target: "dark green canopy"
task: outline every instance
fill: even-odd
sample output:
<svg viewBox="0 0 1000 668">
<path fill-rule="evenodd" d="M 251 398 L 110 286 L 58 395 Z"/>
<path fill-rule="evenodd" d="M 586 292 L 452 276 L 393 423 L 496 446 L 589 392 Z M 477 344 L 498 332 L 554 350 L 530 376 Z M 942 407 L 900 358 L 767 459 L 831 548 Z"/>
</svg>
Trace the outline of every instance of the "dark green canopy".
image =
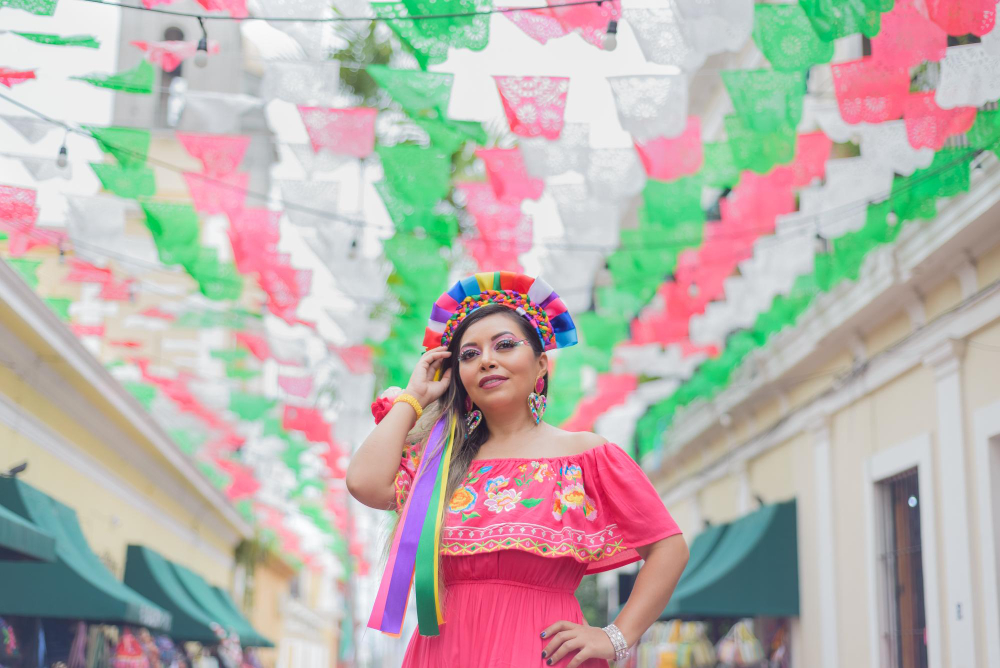
<svg viewBox="0 0 1000 668">
<path fill-rule="evenodd" d="M 241 641 L 244 646 L 259 647 L 274 647 L 273 643 L 261 634 L 253 627 L 240 610 L 229 594 L 222 589 L 216 586 L 212 586 L 212 589 L 225 606 L 232 611 L 233 614 L 243 621 L 245 627 L 249 629 L 251 633 L 247 635 L 247 640 L 241 634 Z"/>
<path fill-rule="evenodd" d="M 673 595 L 661 618 L 690 617 L 799 616 L 796 512 L 796 501 L 792 501 L 766 506 L 729 524 L 712 527 L 701 534 L 691 544 L 689 562 Z"/>
<path fill-rule="evenodd" d="M 169 613 L 117 580 L 90 548 L 80 528 L 75 511 L 27 484 L 12 478 L 0 478 L 0 504 L 52 536 L 55 542 L 55 561 L 50 563 L 0 561 L 0 579 L 3 594 L 0 598 L 0 614 L 69 619 L 116 624 L 136 624 L 156 630 L 169 631 L 171 618 Z"/>
<path fill-rule="evenodd" d="M 273 646 L 270 642 L 258 634 L 241 615 L 220 600 L 213 589 L 202 577 L 185 567 L 173 562 L 169 562 L 177 578 L 187 593 L 211 619 L 217 623 L 227 632 L 234 630 L 240 637 L 241 644 L 250 647 Z"/>
<path fill-rule="evenodd" d="M 219 639 L 211 627 L 213 620 L 189 595 L 178 579 L 170 562 L 154 551 L 144 546 L 130 545 L 128 549 L 124 580 L 127 585 L 168 611 L 172 616 L 171 637 L 175 640 L 183 642 L 194 641 L 206 644 L 215 644 Z"/>
<path fill-rule="evenodd" d="M 53 537 L 41 530 L 25 519 L 0 505 L 0 560 L 26 559 L 49 562 L 55 561 L 55 541 Z"/>
</svg>

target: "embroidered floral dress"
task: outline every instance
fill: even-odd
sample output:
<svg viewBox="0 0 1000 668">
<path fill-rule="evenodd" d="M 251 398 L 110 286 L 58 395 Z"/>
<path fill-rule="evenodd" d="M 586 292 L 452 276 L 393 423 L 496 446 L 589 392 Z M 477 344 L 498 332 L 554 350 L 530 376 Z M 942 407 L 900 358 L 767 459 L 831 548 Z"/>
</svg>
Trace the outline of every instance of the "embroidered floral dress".
<svg viewBox="0 0 1000 668">
<path fill-rule="evenodd" d="M 446 585 L 443 623 L 439 636 L 427 637 L 414 633 L 403 661 L 404 668 L 519 668 L 544 665 L 540 653 L 548 642 L 538 636 L 543 629 L 561 619 L 583 624 L 583 615 L 574 594 L 583 576 L 619 567 L 641 559 L 635 549 L 681 532 L 639 466 L 619 446 L 608 443 L 576 456 L 533 459 L 483 459 L 473 461 L 462 484 L 448 502 L 442 539 L 443 575 Z M 401 507 L 412 482 L 418 459 L 410 449 L 404 455 L 396 481 L 396 498 Z M 584 668 L 607 667 L 603 659 L 584 662 Z M 574 653 L 570 654 L 556 666 L 567 666 Z"/>
</svg>

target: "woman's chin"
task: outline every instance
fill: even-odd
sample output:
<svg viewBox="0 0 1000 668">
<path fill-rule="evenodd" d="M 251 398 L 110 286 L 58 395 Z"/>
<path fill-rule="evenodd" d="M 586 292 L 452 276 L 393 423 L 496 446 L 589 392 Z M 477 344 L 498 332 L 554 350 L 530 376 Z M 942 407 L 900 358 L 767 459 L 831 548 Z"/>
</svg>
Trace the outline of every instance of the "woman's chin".
<svg viewBox="0 0 1000 668">
<path fill-rule="evenodd" d="M 507 408 L 517 402 L 517 398 L 512 390 L 501 386 L 495 389 L 484 391 L 475 402 L 476 406 L 489 412 Z"/>
</svg>

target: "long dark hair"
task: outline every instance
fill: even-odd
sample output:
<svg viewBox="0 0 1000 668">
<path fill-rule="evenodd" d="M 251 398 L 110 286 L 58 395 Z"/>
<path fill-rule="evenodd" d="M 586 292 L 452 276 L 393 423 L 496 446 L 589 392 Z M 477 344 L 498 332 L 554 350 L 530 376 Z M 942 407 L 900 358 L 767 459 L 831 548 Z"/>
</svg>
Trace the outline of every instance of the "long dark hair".
<svg viewBox="0 0 1000 668">
<path fill-rule="evenodd" d="M 464 481 L 470 465 L 489 436 L 489 426 L 484 418 L 472 434 L 468 434 L 465 421 L 467 413 L 465 406 L 468 395 L 462 383 L 459 372 L 459 351 L 464 333 L 473 323 L 495 314 L 502 314 L 515 321 L 524 337 L 530 344 L 537 358 L 544 350 L 536 329 L 524 318 L 506 306 L 491 304 L 480 308 L 469 314 L 457 328 L 448 346 L 452 354 L 450 358 L 451 377 L 448 389 L 436 402 L 428 406 L 423 416 L 406 437 L 409 443 L 421 443 L 421 458 L 427 450 L 432 425 L 443 417 L 447 425 L 453 414 L 456 418 L 456 436 L 451 460 L 449 478 L 446 483 L 444 501 L 445 514 L 453 493 Z M 400 513 L 395 513 L 391 531 L 382 556 L 383 561 L 387 559 L 394 534 L 399 528 Z M 544 386 L 541 394 L 548 393 L 548 370 L 543 377 Z M 443 600 L 445 579 L 440 579 Z"/>
</svg>

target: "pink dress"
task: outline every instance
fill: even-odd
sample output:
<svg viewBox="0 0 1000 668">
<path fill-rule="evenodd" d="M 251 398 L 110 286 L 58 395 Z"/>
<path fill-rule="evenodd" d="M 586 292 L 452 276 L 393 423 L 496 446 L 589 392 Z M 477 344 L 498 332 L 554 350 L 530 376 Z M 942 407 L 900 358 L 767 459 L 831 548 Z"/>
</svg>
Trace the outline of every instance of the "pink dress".
<svg viewBox="0 0 1000 668">
<path fill-rule="evenodd" d="M 608 443 L 578 455 L 536 459 L 486 459 L 473 461 L 463 486 L 457 489 L 448 504 L 442 540 L 445 621 L 438 636 L 412 635 L 403 663 L 403 668 L 520 668 L 545 665 L 540 653 L 550 640 L 539 638 L 542 630 L 561 619 L 583 624 L 583 617 L 574 593 L 584 575 L 612 569 L 641 559 L 635 549 L 681 532 L 640 467 L 619 446 Z M 418 461 L 412 450 L 405 453 L 396 482 L 397 502 L 404 501 Z M 583 662 L 585 668 L 608 667 L 603 659 Z M 566 666 L 575 654 L 571 652 L 555 666 Z"/>
</svg>

